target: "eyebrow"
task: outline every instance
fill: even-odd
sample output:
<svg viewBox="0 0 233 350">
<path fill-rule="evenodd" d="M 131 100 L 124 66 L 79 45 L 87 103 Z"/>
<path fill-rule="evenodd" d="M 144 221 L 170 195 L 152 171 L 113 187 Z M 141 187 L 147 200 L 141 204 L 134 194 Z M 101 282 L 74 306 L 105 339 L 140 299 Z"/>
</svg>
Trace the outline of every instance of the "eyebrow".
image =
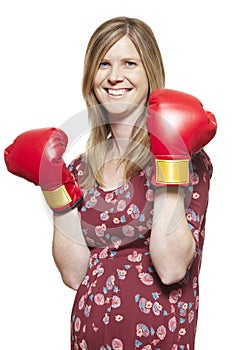
<svg viewBox="0 0 233 350">
<path fill-rule="evenodd" d="M 120 58 L 124 60 L 130 60 L 128 61 L 132 60 L 137 61 L 141 61 L 140 57 L 138 58 L 137 58 L 133 56 L 128 56 L 130 57 L 126 57 Z"/>
<path fill-rule="evenodd" d="M 137 57 L 137 58 L 134 56 L 128 56 L 124 57 L 121 57 L 120 60 L 123 61 L 133 61 L 142 62 L 140 57 Z M 110 61 L 111 59 L 105 56 L 104 56 L 101 61 L 105 60 L 109 60 Z"/>
</svg>

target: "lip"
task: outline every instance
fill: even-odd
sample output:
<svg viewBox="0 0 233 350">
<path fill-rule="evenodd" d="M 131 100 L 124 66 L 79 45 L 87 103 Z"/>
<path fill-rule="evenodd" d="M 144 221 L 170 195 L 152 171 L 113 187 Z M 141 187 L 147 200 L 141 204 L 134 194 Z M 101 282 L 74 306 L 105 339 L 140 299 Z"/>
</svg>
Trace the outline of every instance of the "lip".
<svg viewBox="0 0 233 350">
<path fill-rule="evenodd" d="M 104 90 L 107 92 L 108 96 L 115 98 L 120 98 L 125 96 L 133 89 L 131 88 L 119 88 L 115 89 L 111 88 L 105 88 Z"/>
</svg>

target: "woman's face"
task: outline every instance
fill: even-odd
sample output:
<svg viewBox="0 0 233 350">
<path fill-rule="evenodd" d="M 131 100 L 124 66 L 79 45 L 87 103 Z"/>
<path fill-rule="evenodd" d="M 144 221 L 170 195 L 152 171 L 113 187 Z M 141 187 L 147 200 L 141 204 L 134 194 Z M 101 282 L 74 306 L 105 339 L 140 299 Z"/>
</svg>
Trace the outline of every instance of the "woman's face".
<svg viewBox="0 0 233 350">
<path fill-rule="evenodd" d="M 94 80 L 94 91 L 98 100 L 105 108 L 110 116 L 121 116 L 125 117 L 131 114 L 135 110 L 135 106 L 145 106 L 148 92 L 148 81 L 146 73 L 139 55 L 132 41 L 126 36 L 124 36 L 111 47 L 101 62 Z"/>
</svg>

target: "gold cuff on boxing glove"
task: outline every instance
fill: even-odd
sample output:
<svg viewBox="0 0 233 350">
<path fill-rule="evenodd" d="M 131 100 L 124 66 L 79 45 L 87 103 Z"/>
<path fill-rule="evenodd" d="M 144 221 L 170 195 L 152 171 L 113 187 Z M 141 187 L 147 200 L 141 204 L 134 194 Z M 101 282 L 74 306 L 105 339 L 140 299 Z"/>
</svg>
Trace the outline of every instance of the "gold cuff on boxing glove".
<svg viewBox="0 0 233 350">
<path fill-rule="evenodd" d="M 42 190 L 44 196 L 46 201 L 50 208 L 54 209 L 62 207 L 72 202 L 72 200 L 66 189 L 64 185 L 63 185 L 58 188 L 52 191 L 46 191 Z"/>
<path fill-rule="evenodd" d="M 177 185 L 182 184 L 188 184 L 189 182 L 189 161 L 188 159 L 182 160 L 163 160 L 155 159 L 156 178 L 156 182 L 159 184 L 173 184 Z"/>
</svg>

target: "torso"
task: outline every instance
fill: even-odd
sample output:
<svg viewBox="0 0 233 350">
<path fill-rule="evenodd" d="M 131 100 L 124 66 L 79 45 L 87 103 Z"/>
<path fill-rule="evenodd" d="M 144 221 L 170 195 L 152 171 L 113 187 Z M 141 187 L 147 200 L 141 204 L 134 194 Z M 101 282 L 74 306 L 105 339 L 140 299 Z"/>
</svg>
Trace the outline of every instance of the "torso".
<svg viewBox="0 0 233 350">
<path fill-rule="evenodd" d="M 204 238 L 205 214 L 207 205 L 211 163 L 204 153 L 199 155 L 194 159 L 193 196 L 187 206 L 187 217 L 197 245 L 197 255 L 190 268 L 184 281 L 170 286 L 163 286 L 151 262 L 149 251 L 150 232 L 153 213 L 153 198 L 155 191 L 149 187 L 149 180 L 152 175 L 152 167 L 148 167 L 123 185 L 112 190 L 108 187 L 116 185 L 115 179 L 106 184 L 106 188 L 102 189 L 97 184 L 91 189 L 87 191 L 83 188 L 84 202 L 79 212 L 82 222 L 83 234 L 91 250 L 90 264 L 85 277 L 77 293 L 72 312 L 72 349 L 122 349 L 179 350 L 177 349 L 193 350 L 198 310 L 199 293 L 198 286 L 198 278 L 201 261 L 201 255 Z M 76 160 L 70 167 L 78 181 L 85 175 L 85 168 L 80 160 Z"/>
</svg>

